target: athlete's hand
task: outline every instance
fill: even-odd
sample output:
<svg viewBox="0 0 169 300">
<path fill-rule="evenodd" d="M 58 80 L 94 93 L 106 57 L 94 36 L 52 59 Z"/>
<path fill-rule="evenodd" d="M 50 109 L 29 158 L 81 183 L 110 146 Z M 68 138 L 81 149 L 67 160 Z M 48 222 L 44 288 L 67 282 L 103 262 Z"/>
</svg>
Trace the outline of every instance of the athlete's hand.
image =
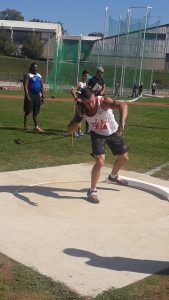
<svg viewBox="0 0 169 300">
<path fill-rule="evenodd" d="M 118 130 L 116 132 L 117 135 L 120 136 L 123 134 L 124 126 L 125 125 L 121 126 L 123 125 L 119 125 Z"/>
<path fill-rule="evenodd" d="M 28 96 L 26 96 L 26 100 L 29 102 L 31 102 L 31 98 Z"/>
<path fill-rule="evenodd" d="M 124 131 L 120 128 L 118 128 L 117 132 L 116 130 L 116 135 L 121 136 L 123 132 Z"/>
<path fill-rule="evenodd" d="M 45 101 L 45 97 L 43 96 L 41 96 L 40 101 L 41 106 L 43 104 L 44 104 Z"/>
</svg>

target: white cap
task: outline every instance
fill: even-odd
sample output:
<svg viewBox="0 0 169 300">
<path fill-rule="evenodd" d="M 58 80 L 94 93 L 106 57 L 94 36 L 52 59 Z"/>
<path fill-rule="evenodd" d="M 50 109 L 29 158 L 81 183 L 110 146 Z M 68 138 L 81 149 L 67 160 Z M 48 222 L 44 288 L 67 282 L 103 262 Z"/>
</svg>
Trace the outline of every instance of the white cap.
<svg viewBox="0 0 169 300">
<path fill-rule="evenodd" d="M 102 66 L 98 66 L 96 70 L 100 72 L 103 72 L 104 74 L 104 68 Z"/>
</svg>

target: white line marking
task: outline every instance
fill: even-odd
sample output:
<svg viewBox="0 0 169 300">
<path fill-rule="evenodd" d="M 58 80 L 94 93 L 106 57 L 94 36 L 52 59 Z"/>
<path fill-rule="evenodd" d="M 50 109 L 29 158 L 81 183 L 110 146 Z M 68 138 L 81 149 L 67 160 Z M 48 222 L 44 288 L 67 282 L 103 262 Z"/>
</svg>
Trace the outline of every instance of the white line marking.
<svg viewBox="0 0 169 300">
<path fill-rule="evenodd" d="M 163 164 L 145 173 L 145 175 L 152 175 L 156 172 L 161 171 L 162 168 L 169 166 L 169 162 L 165 164 Z"/>
</svg>

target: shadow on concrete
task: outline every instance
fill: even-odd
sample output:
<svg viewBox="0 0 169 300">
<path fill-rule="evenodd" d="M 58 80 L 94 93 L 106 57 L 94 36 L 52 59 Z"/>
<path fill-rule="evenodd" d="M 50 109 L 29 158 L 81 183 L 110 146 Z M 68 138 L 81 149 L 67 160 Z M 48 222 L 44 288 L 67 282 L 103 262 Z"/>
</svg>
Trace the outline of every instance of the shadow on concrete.
<svg viewBox="0 0 169 300">
<path fill-rule="evenodd" d="M 80 257 L 84 258 L 84 257 L 88 259 L 85 263 L 88 265 L 95 267 L 108 269 L 118 271 L 126 271 L 140 273 L 151 274 L 156 273 L 162 270 L 169 268 L 169 261 L 143 260 L 145 259 L 136 259 L 124 257 L 105 257 L 97 255 L 93 253 L 92 252 L 74 248 L 67 248 L 63 250 L 63 253 L 76 257 Z M 166 275 L 169 275 L 169 269 Z"/>
<path fill-rule="evenodd" d="M 39 205 L 35 202 L 34 202 L 28 197 L 23 194 L 27 194 L 32 193 L 39 195 L 48 197 L 59 200 L 62 199 L 80 199 L 87 200 L 87 198 L 83 196 L 85 195 L 79 196 L 60 195 L 59 192 L 64 192 L 69 193 L 67 192 L 80 193 L 86 193 L 88 190 L 88 188 L 80 189 L 75 189 L 55 187 L 49 187 L 41 185 L 27 186 L 17 185 L 19 186 L 0 186 L 0 193 L 9 193 L 13 196 L 33 206 L 37 206 Z M 100 189 L 115 191 L 119 191 L 119 190 L 111 188 L 97 188 Z"/>
</svg>

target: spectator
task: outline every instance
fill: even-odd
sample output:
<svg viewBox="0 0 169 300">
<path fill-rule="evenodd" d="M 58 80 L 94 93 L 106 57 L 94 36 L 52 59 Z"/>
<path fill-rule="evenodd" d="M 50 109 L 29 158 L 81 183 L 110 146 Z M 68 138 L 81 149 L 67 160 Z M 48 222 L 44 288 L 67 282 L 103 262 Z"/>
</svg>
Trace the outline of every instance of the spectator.
<svg viewBox="0 0 169 300">
<path fill-rule="evenodd" d="M 114 95 L 117 97 L 119 97 L 119 81 L 116 81 L 115 84 L 115 91 Z"/>
<path fill-rule="evenodd" d="M 138 85 L 135 81 L 134 83 L 132 91 L 132 93 L 131 97 L 136 98 L 137 98 L 138 94 Z"/>
<path fill-rule="evenodd" d="M 76 87 L 71 89 L 71 93 L 76 103 L 78 102 L 81 97 L 80 98 L 81 92 L 81 90 L 86 87 L 87 84 L 88 72 L 87 70 L 83 70 L 82 74 L 81 81 L 76 84 Z M 76 132 L 74 134 L 75 137 L 80 137 L 85 135 L 81 130 L 81 124 L 80 122 Z M 86 133 L 86 130 L 85 131 Z"/>
<path fill-rule="evenodd" d="M 144 86 L 143 87 L 143 83 L 139 83 L 141 84 L 138 86 L 138 96 L 142 95 Z"/>
<path fill-rule="evenodd" d="M 95 76 L 90 79 L 88 83 L 88 86 L 96 96 L 103 95 L 104 95 L 105 91 L 105 85 L 103 77 L 104 73 L 104 71 L 103 67 L 99 66 L 101 67 L 97 67 Z"/>
<path fill-rule="evenodd" d="M 29 69 L 29 73 L 25 74 L 23 85 L 24 83 L 24 91 L 25 95 L 24 100 L 24 126 L 23 130 L 25 133 L 28 129 L 27 124 L 28 126 L 28 117 L 30 113 L 33 113 L 34 131 L 41 133 L 45 131 L 38 126 L 38 121 L 37 117 L 40 111 L 40 107 L 41 105 L 44 101 L 43 88 L 43 84 L 42 77 L 37 71 L 38 68 L 36 63 L 32 63 Z"/>
<path fill-rule="evenodd" d="M 153 82 L 152 87 L 152 95 L 155 95 L 157 87 L 157 86 L 156 82 Z"/>
</svg>

